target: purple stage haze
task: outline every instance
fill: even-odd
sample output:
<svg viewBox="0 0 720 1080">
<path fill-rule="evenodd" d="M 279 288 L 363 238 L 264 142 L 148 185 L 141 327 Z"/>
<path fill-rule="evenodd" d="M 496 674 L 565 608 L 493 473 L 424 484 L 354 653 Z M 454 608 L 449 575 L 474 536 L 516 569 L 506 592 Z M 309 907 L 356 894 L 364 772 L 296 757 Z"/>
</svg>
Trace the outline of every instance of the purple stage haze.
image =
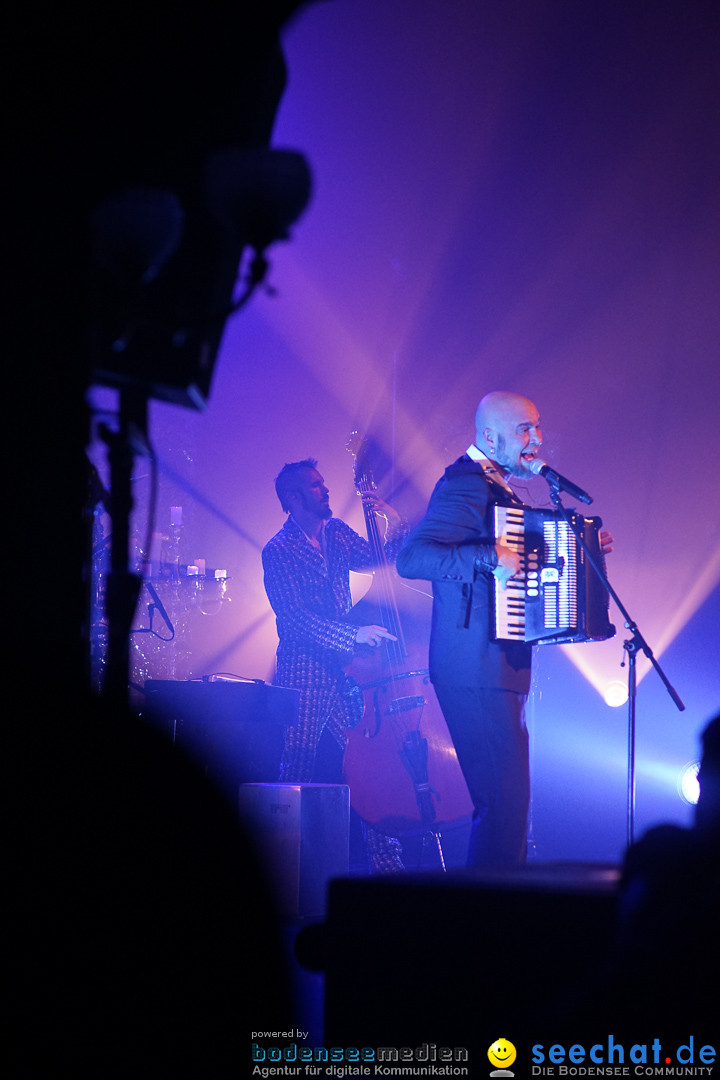
<svg viewBox="0 0 720 1080">
<path fill-rule="evenodd" d="M 309 6 L 284 34 L 289 80 L 272 141 L 306 154 L 314 177 L 313 200 L 288 241 L 270 249 L 269 286 L 228 324 L 205 413 L 152 402 L 150 434 L 161 465 L 156 530 L 171 541 L 171 507 L 183 507 L 182 560 L 228 570 L 227 602 L 185 613 L 184 636 L 171 673 L 183 678 L 220 672 L 271 680 L 277 637 L 262 583 L 260 549 L 283 522 L 272 481 L 284 463 L 313 455 L 328 484 L 334 513 L 363 529 L 346 442 L 354 429 L 374 435 L 388 459 L 380 491 L 412 521 L 421 516 L 436 478 L 472 441 L 475 404 L 488 389 L 512 389 L 537 403 L 544 430 L 543 458 L 594 496 L 593 508 L 616 538 L 609 577 L 687 707 L 680 713 L 643 657 L 638 664 L 637 828 L 662 820 L 689 820 L 675 787 L 679 770 L 698 753 L 698 735 L 719 704 L 720 493 L 718 440 L 720 313 L 720 8 L 711 0 L 588 3 L 557 0 L 334 0 Z M 625 682 L 622 618 L 612 605 L 618 635 L 610 642 L 540 650 L 530 710 L 534 779 L 533 836 L 538 857 L 613 860 L 625 845 L 626 709 L 607 706 L 602 696 L 609 682 Z M 426 626 L 430 600 L 404 586 L 409 617 Z M 144 534 L 150 492 L 142 475 L 135 484 L 137 531 Z M 531 482 L 532 497 L 547 502 L 547 484 L 541 477 Z M 93 458 L 106 473 L 101 447 Z"/>
</svg>

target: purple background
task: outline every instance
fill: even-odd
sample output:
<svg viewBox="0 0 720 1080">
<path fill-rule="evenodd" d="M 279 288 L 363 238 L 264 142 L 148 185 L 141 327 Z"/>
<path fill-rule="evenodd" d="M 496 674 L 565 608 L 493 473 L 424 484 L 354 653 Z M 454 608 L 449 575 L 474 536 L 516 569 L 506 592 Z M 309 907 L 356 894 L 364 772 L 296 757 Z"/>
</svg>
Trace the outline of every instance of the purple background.
<svg viewBox="0 0 720 1080">
<path fill-rule="evenodd" d="M 260 550 L 284 520 L 272 484 L 284 462 L 313 455 L 330 488 L 333 512 L 363 530 L 346 442 L 354 429 L 377 436 L 390 464 L 380 488 L 411 521 L 422 515 L 434 481 L 472 439 L 475 404 L 488 389 L 512 389 L 533 398 L 542 414 L 545 458 L 595 496 L 593 507 L 617 540 L 608 568 L 612 583 L 687 707 L 680 713 L 643 656 L 637 664 L 637 827 L 690 817 L 675 788 L 681 767 L 697 756 L 699 733 L 718 706 L 719 527 L 718 440 L 720 309 L 720 99 L 718 5 L 707 0 L 590 3 L 583 0 L 333 0 L 308 7 L 284 35 L 290 80 L 275 128 L 274 145 L 302 150 L 314 172 L 314 199 L 287 243 L 271 248 L 270 286 L 228 324 L 205 413 L 152 402 L 150 431 L 161 468 L 156 529 L 170 539 L 170 506 L 183 506 L 182 563 L 200 559 L 229 573 L 228 601 L 206 613 L 183 599 L 181 645 L 157 647 L 155 677 L 191 677 L 220 672 L 270 680 L 276 643 L 274 620 L 263 590 Z M 622 619 L 612 604 L 618 635 L 609 643 L 539 649 L 529 712 L 534 780 L 533 835 L 538 857 L 613 861 L 625 845 L 627 708 L 606 706 L 602 695 L 609 682 L 625 683 Z M 135 486 L 137 530 L 147 528 L 149 467 L 141 460 Z M 413 591 L 407 616 L 426 626 L 430 601 Z M 532 497 L 546 501 L 547 485 L 537 479 Z M 369 581 L 358 577 L 353 588 L 361 596 Z M 102 449 L 92 455 L 106 475 Z"/>
</svg>

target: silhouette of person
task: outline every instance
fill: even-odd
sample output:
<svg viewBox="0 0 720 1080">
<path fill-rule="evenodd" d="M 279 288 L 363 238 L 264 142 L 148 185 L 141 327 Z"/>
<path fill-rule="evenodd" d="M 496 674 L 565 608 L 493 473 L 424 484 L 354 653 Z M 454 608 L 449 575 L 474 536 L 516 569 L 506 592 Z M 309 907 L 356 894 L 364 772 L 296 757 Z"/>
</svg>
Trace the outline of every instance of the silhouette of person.
<svg viewBox="0 0 720 1080">
<path fill-rule="evenodd" d="M 708 723 L 702 734 L 702 758 L 699 772 L 700 792 L 691 828 L 665 823 L 651 828 L 626 850 L 618 884 L 615 929 L 607 957 L 594 971 L 585 973 L 579 987 L 561 1004 L 553 1005 L 553 1019 L 561 1018 L 566 1031 L 571 1024 L 574 1033 L 612 1031 L 617 1043 L 622 1036 L 636 1043 L 657 1036 L 664 1047 L 686 1045 L 691 1035 L 696 1049 L 717 1039 L 717 1001 L 709 979 L 720 963 L 720 713 Z"/>
</svg>

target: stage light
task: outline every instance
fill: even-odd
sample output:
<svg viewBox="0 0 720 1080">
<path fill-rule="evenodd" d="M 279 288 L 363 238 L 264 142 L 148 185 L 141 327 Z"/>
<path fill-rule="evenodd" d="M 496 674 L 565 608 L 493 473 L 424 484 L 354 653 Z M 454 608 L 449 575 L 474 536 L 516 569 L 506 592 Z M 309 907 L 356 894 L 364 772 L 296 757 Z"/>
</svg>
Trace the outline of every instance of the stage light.
<svg viewBox="0 0 720 1080">
<path fill-rule="evenodd" d="M 205 173 L 205 192 L 210 210 L 222 228 L 244 244 L 248 244 L 259 254 L 273 243 L 288 239 L 290 228 L 299 218 L 307 207 L 312 191 L 312 176 L 306 160 L 302 154 L 292 150 L 263 147 L 242 149 L 233 147 L 213 152 L 207 163 Z"/>
<path fill-rule="evenodd" d="M 628 699 L 628 689 L 626 684 L 618 679 L 607 684 L 604 690 L 603 695 L 606 704 L 611 707 L 619 707 L 625 704 Z"/>
<path fill-rule="evenodd" d="M 227 320 L 247 302 L 264 279 L 268 268 L 266 250 L 276 242 L 290 239 L 290 229 L 304 211 L 311 197 L 312 175 L 301 153 L 262 146 L 245 149 L 234 146 L 212 152 L 202 165 L 195 187 L 180 184 L 181 193 L 143 187 L 131 187 L 101 199 L 89 215 L 93 259 L 90 294 L 91 382 L 163 401 L 203 410 L 207 405 L 214 366 Z M 254 252 L 244 280 L 241 296 L 237 295 L 238 280 L 247 250 Z"/>
<path fill-rule="evenodd" d="M 96 267 L 111 274 L 116 284 L 149 284 L 178 249 L 182 238 L 185 216 L 179 201 L 173 192 L 137 187 L 123 190 L 100 201 L 93 209 L 90 220 L 94 259 Z"/>
<path fill-rule="evenodd" d="M 700 792 L 700 787 L 698 779 L 698 774 L 700 766 L 700 761 L 690 761 L 682 770 L 678 778 L 677 785 L 679 795 L 682 800 L 689 805 L 693 806 L 697 804 Z"/>
</svg>

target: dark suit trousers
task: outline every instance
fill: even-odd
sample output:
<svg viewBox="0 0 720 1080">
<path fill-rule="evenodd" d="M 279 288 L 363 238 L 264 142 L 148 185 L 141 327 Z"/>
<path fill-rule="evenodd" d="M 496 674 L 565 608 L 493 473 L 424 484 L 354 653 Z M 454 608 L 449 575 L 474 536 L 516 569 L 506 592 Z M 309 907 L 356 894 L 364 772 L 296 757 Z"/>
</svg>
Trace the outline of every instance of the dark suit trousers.
<svg viewBox="0 0 720 1080">
<path fill-rule="evenodd" d="M 468 853 L 467 866 L 491 869 L 507 868 L 524 864 L 527 854 L 527 827 L 530 791 L 528 736 L 524 716 L 526 696 L 512 691 L 435 684 L 436 693 L 450 732 L 474 806 L 474 814 Z"/>
</svg>

